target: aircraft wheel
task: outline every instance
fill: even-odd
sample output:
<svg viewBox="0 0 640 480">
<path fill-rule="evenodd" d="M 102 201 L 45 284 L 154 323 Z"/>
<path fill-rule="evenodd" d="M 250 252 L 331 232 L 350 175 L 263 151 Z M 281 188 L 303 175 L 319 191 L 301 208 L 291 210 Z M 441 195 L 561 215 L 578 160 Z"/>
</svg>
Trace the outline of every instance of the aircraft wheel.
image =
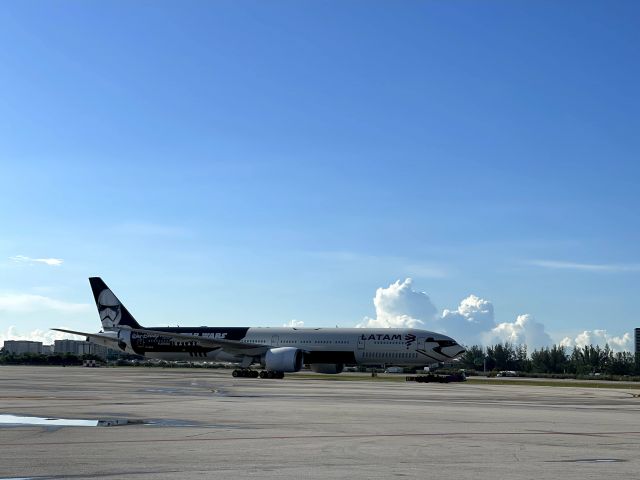
<svg viewBox="0 0 640 480">
<path fill-rule="evenodd" d="M 255 371 L 251 371 L 251 378 L 258 378 L 259 376 L 259 372 Z"/>
<path fill-rule="evenodd" d="M 232 377 L 238 377 L 239 375 L 239 374 L 238 370 L 233 370 L 232 375 Z"/>
<path fill-rule="evenodd" d="M 266 371 L 262 371 L 259 373 L 259 377 L 262 379 L 267 378 L 267 373 Z"/>
<path fill-rule="evenodd" d="M 267 378 L 272 379 L 274 378 L 274 372 L 270 371 L 268 371 L 267 374 Z"/>
</svg>

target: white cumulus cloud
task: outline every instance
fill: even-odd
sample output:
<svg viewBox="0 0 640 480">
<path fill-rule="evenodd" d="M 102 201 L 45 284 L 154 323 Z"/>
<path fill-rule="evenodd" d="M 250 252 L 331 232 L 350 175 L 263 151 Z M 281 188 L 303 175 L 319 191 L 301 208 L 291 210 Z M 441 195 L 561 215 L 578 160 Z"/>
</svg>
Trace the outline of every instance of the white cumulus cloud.
<svg viewBox="0 0 640 480">
<path fill-rule="evenodd" d="M 462 300 L 456 310 L 451 310 L 445 309 L 440 316 L 437 327 L 448 335 L 466 344 L 478 343 L 482 341 L 482 334 L 490 330 L 495 327 L 494 312 L 494 308 L 492 303 L 475 295 L 470 295 Z"/>
<path fill-rule="evenodd" d="M 501 323 L 485 334 L 484 343 L 489 344 L 502 343 L 506 342 L 517 345 L 527 345 L 529 348 L 534 349 L 548 346 L 553 343 L 551 337 L 546 333 L 544 325 L 538 322 L 529 314 L 526 314 L 518 316 L 515 322 L 509 323 Z"/>
<path fill-rule="evenodd" d="M 376 318 L 365 317 L 356 327 L 409 328 L 415 328 L 432 321 L 437 314 L 437 310 L 426 293 L 414 290 L 412 286 L 412 278 L 407 278 L 403 281 L 398 280 L 385 288 L 378 288 L 374 300 Z"/>
<path fill-rule="evenodd" d="M 84 337 L 82 337 L 66 333 L 48 330 L 44 330 L 36 329 L 32 331 L 24 333 L 18 332 L 16 326 L 11 326 L 4 332 L 0 332 L 0 344 L 7 340 L 20 340 L 39 341 L 46 345 L 53 344 L 55 340 L 69 339 L 84 340 Z"/>
<path fill-rule="evenodd" d="M 463 299 L 455 310 L 444 309 L 440 315 L 427 293 L 414 290 L 412 279 L 407 277 L 403 282 L 399 280 L 385 288 L 378 288 L 374 300 L 376 318 L 365 317 L 356 327 L 399 328 L 423 328 L 448 335 L 464 345 L 489 345 L 506 342 L 518 345 L 526 345 L 530 350 L 551 346 L 554 342 L 542 323 L 529 314 L 518 315 L 515 321 L 498 323 L 495 318 L 494 307 L 492 302 L 472 294 Z M 592 330 L 579 333 L 573 338 L 567 337 L 559 343 L 565 347 L 582 346 L 591 344 L 603 346 L 607 344 L 615 351 L 632 351 L 632 337 L 629 332 L 619 336 L 610 335 L 606 330 Z"/>
<path fill-rule="evenodd" d="M 32 258 L 27 256 L 21 255 L 17 255 L 12 257 L 8 257 L 13 261 L 18 263 L 37 264 L 44 264 L 50 266 L 61 266 L 63 262 L 63 259 L 53 258 Z"/>
<path fill-rule="evenodd" d="M 581 347 L 591 345 L 603 347 L 608 344 L 613 351 L 632 351 L 632 337 L 630 333 L 625 333 L 621 336 L 613 336 L 603 329 L 596 329 L 594 330 L 586 330 L 579 334 L 574 338 L 566 337 L 560 342 L 563 346 L 571 348 L 576 346 Z"/>
</svg>

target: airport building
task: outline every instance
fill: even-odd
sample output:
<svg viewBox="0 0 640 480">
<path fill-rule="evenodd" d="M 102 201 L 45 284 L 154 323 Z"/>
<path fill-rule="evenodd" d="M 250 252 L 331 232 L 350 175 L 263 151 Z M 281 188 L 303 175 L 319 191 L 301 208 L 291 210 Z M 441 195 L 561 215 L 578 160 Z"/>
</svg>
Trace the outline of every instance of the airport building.
<svg viewBox="0 0 640 480">
<path fill-rule="evenodd" d="M 73 340 L 55 340 L 54 345 L 54 353 L 59 354 L 72 354 L 80 356 L 83 355 L 95 355 L 101 358 L 106 359 L 114 351 L 106 347 L 92 343 L 92 342 Z"/>
<path fill-rule="evenodd" d="M 121 352 L 99 345 L 87 341 L 65 340 L 55 340 L 54 345 L 45 345 L 41 342 L 18 340 L 8 340 L 4 342 L 4 353 L 23 354 L 27 353 L 49 355 L 54 354 L 72 354 L 80 356 L 87 354 L 95 355 L 103 359 L 114 359 L 120 356 Z"/>
<path fill-rule="evenodd" d="M 28 353 L 39 354 L 43 353 L 43 346 L 42 342 L 29 341 L 17 340 L 8 340 L 4 342 L 4 351 L 7 353 L 21 354 Z"/>
<path fill-rule="evenodd" d="M 59 354 L 72 354 L 77 355 L 90 354 L 94 354 L 92 347 L 94 345 L 89 342 L 84 341 L 68 340 L 55 340 L 54 345 L 54 353 Z"/>
<path fill-rule="evenodd" d="M 635 337 L 635 353 L 636 355 L 640 355 L 640 328 L 636 328 L 634 329 Z"/>
</svg>

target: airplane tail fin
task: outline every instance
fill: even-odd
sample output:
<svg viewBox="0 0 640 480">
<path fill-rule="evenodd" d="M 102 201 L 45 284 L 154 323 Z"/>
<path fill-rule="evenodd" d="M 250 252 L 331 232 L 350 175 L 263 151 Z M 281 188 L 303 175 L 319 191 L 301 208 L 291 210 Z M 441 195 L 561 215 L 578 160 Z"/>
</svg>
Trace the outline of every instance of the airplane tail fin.
<svg viewBox="0 0 640 480">
<path fill-rule="evenodd" d="M 135 329 L 139 329 L 143 328 L 134 318 L 100 277 L 91 277 L 89 280 L 101 321 L 104 330 L 112 330 L 123 326 L 127 326 Z"/>
</svg>

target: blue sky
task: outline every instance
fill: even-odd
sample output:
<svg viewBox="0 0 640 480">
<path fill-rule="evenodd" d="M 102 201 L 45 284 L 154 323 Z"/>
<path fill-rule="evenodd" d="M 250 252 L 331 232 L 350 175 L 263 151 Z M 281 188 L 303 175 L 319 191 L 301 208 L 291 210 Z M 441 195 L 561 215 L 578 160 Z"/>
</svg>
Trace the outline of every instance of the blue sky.
<svg viewBox="0 0 640 480">
<path fill-rule="evenodd" d="M 350 326 L 377 314 L 371 301 L 377 289 L 411 276 L 414 290 L 427 292 L 437 309 L 454 309 L 471 294 L 493 302 L 496 322 L 511 322 L 526 312 L 543 324 L 554 340 L 599 328 L 618 336 L 640 325 L 635 304 L 640 278 L 639 181 L 639 53 L 638 2 L 504 1 L 344 2 L 157 2 L 8 2 L 0 12 L 0 325 L 0 332 L 14 326 L 21 332 L 58 326 L 97 330 L 97 313 L 65 304 L 91 304 L 87 276 L 102 275 L 142 324 L 281 325 L 295 318 L 310 326 Z M 62 258 L 59 267 L 17 258 Z"/>
</svg>

